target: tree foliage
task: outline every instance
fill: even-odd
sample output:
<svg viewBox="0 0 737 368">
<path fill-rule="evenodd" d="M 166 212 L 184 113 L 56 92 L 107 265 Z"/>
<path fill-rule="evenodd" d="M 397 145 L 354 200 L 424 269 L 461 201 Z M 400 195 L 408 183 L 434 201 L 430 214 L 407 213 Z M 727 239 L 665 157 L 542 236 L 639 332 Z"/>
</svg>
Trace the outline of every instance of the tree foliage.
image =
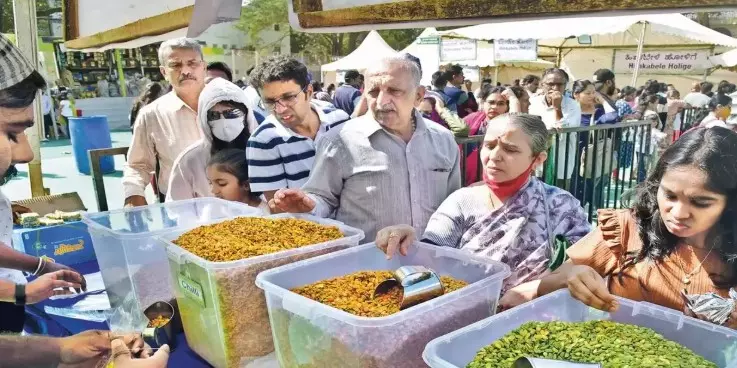
<svg viewBox="0 0 737 368">
<path fill-rule="evenodd" d="M 273 29 L 275 24 L 279 24 L 285 35 L 290 37 L 291 49 L 293 53 L 304 53 L 329 57 L 343 56 L 353 51 L 365 38 L 368 32 L 345 33 L 304 33 L 292 30 L 288 23 L 286 0 L 251 0 L 244 8 L 239 22 L 236 28 L 248 34 L 250 40 L 257 49 L 269 45 L 260 45 L 259 33 L 265 30 Z M 380 31 L 381 36 L 385 39 L 388 44 L 396 50 L 401 50 L 411 43 L 422 31 L 421 29 L 406 29 L 404 30 L 392 30 Z"/>
<path fill-rule="evenodd" d="M 0 33 L 14 33 L 14 23 L 13 4 L 13 0 L 0 0 Z M 47 18 L 41 18 L 38 20 L 39 36 L 45 36 L 49 35 L 48 20 Z M 36 4 L 37 12 L 42 12 L 47 10 L 50 8 L 48 0 L 36 0 Z"/>
</svg>

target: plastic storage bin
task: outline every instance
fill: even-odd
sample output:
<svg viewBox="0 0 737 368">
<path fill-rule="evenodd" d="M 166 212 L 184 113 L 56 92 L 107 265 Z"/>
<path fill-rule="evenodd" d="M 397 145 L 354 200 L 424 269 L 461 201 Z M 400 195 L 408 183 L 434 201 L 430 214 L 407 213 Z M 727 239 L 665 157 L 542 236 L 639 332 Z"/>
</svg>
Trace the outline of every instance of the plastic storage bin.
<svg viewBox="0 0 737 368">
<path fill-rule="evenodd" d="M 426 367 L 420 354 L 430 340 L 494 314 L 503 281 L 510 273 L 508 266 L 452 248 L 416 243 L 410 250 L 408 256 L 397 256 L 390 260 L 373 243 L 285 266 L 261 273 L 257 278 L 256 284 L 265 290 L 277 357 L 282 368 L 329 367 L 405 368 Z M 386 317 L 377 318 L 359 317 L 293 293 L 291 289 L 327 279 L 367 270 L 394 270 L 405 265 L 424 265 L 443 275 L 451 276 L 469 282 L 467 287 Z"/>
<path fill-rule="evenodd" d="M 286 264 L 355 246 L 364 238 L 363 232 L 339 222 L 306 215 L 281 215 L 266 216 L 270 218 L 299 218 L 322 224 L 339 226 L 345 238 L 309 246 L 231 262 L 209 262 L 171 243 L 185 231 L 166 234 L 159 238 L 166 243 L 172 279 L 177 283 L 175 291 L 182 321 L 190 348 L 216 367 L 242 367 L 273 352 L 274 348 L 264 292 L 255 285 L 256 276 L 262 271 Z"/>
<path fill-rule="evenodd" d="M 120 332 L 141 331 L 148 324 L 142 310 L 157 301 L 167 301 L 174 298 L 173 284 L 170 280 L 168 263 L 165 247 L 153 236 L 177 230 L 187 230 L 214 220 L 261 214 L 260 210 L 241 204 L 213 198 L 201 198 L 190 200 L 132 208 L 100 213 L 83 213 L 83 221 L 87 224 L 112 309 L 112 313 L 109 319 L 111 330 Z"/>
<path fill-rule="evenodd" d="M 88 117 L 70 117 L 68 122 L 69 133 L 73 149 L 75 161 L 79 172 L 86 175 L 90 175 L 91 171 L 88 150 L 97 149 L 112 148 L 112 143 L 108 121 L 106 116 L 90 116 Z M 115 172 L 114 158 L 112 156 L 100 157 L 100 167 L 103 174 Z"/>
<path fill-rule="evenodd" d="M 572 298 L 567 290 L 560 290 L 436 339 L 428 344 L 423 355 L 426 362 L 433 368 L 462 368 L 467 366 L 474 358 L 479 350 L 492 343 L 528 321 L 563 321 L 574 322 L 606 319 L 650 328 L 667 338 L 680 344 L 722 367 L 737 368 L 737 331 L 687 317 L 678 311 L 644 302 L 638 302 L 618 297 L 620 307 L 617 312 L 611 314 L 591 308 Z"/>
</svg>

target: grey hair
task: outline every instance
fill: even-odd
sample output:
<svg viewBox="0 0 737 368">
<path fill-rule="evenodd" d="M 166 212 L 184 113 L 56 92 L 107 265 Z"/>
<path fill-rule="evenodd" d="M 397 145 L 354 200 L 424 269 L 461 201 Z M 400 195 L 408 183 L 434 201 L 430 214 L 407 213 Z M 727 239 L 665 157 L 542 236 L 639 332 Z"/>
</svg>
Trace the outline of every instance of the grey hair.
<svg viewBox="0 0 737 368">
<path fill-rule="evenodd" d="M 548 150 L 550 134 L 545 124 L 540 116 L 523 113 L 508 113 L 499 116 L 494 119 L 507 119 L 511 125 L 521 129 L 531 140 L 531 148 L 533 155 L 537 155 Z"/>
<path fill-rule="evenodd" d="M 422 75 L 417 63 L 409 59 L 403 55 L 397 55 L 382 59 L 377 63 L 367 69 L 366 74 L 367 78 L 374 75 L 377 75 L 386 73 L 394 68 L 396 68 L 405 72 L 409 73 L 412 78 L 413 86 L 414 88 L 418 88 L 421 84 Z"/>
<path fill-rule="evenodd" d="M 190 38 L 182 37 L 164 41 L 160 46 L 158 52 L 158 56 L 160 65 L 165 65 L 166 60 L 171 53 L 175 49 L 186 49 L 196 51 L 204 61 L 204 55 L 200 44 L 197 40 Z"/>
</svg>

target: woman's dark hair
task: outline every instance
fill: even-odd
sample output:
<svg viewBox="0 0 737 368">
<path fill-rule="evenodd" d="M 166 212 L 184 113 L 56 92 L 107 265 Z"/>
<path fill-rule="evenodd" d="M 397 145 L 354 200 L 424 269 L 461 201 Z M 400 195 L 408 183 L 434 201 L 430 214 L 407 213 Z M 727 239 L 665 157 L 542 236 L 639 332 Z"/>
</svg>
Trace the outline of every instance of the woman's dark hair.
<svg viewBox="0 0 737 368">
<path fill-rule="evenodd" d="M 544 71 L 542 76 L 543 80 L 547 75 L 552 74 L 557 74 L 565 79 L 566 83 L 570 82 L 570 78 L 567 72 L 562 69 L 558 68 L 549 68 Z"/>
<path fill-rule="evenodd" d="M 321 92 L 322 90 L 322 86 L 321 82 L 317 81 L 312 81 L 311 84 L 313 88 L 313 93 Z"/>
<path fill-rule="evenodd" d="M 725 107 L 726 106 L 731 106 L 732 104 L 732 98 L 726 95 L 722 94 L 715 94 L 711 99 L 708 104 L 708 107 L 710 111 L 716 111 L 719 106 Z"/>
<path fill-rule="evenodd" d="M 633 207 L 637 221 L 639 235 L 643 243 L 641 250 L 628 255 L 627 266 L 643 260 L 660 260 L 670 254 L 676 247 L 678 238 L 667 230 L 660 214 L 657 197 L 661 181 L 667 171 L 678 167 L 693 166 L 704 172 L 707 177 L 706 188 L 710 191 L 725 195 L 727 199 L 725 210 L 708 235 L 707 240 L 722 257 L 726 261 L 732 266 L 737 258 L 737 187 L 737 134 L 720 126 L 706 129 L 697 129 L 685 134 L 666 150 L 647 179 L 638 186 L 637 196 Z M 731 287 L 737 284 L 737 272 L 731 270 L 728 282 Z"/>
<path fill-rule="evenodd" d="M 529 74 L 522 79 L 522 84 L 524 84 L 524 85 L 533 83 L 537 81 L 538 82 L 540 81 L 540 77 L 536 75 L 530 74 Z"/>
<path fill-rule="evenodd" d="M 132 129 L 135 122 L 138 114 L 143 107 L 153 102 L 161 96 L 162 96 L 163 88 L 159 83 L 154 82 L 148 84 L 145 89 L 142 93 L 136 100 L 132 106 L 130 113 L 130 125 Z"/>
<path fill-rule="evenodd" d="M 46 86 L 46 82 L 39 72 L 33 71 L 31 74 L 20 82 L 8 88 L 0 90 L 0 107 L 9 108 L 24 108 L 30 106 L 36 97 L 37 92 L 44 89 Z"/>
<path fill-rule="evenodd" d="M 213 155 L 221 151 L 231 149 L 241 150 L 245 151 L 247 146 L 248 139 L 250 138 L 250 133 L 248 127 L 248 108 L 242 103 L 231 101 L 221 101 L 220 103 L 227 105 L 233 108 L 236 108 L 244 112 L 244 128 L 240 135 L 230 142 L 225 142 L 213 136 L 211 151 Z"/>
<path fill-rule="evenodd" d="M 595 84 L 588 80 L 576 80 L 573 84 L 573 93 L 574 95 L 579 94 L 586 90 L 589 86 L 593 86 Z"/>
<path fill-rule="evenodd" d="M 432 86 L 438 89 L 444 89 L 448 82 L 448 79 L 445 73 L 441 71 L 436 71 L 438 72 L 433 73 L 431 77 L 431 82 Z"/>
<path fill-rule="evenodd" d="M 248 168 L 246 153 L 245 149 L 225 149 L 212 155 L 207 164 L 208 167 L 215 167 L 217 170 L 228 173 L 236 177 L 240 186 L 246 185 L 249 181 Z M 252 199 L 258 199 L 262 193 L 258 192 L 249 192 L 249 197 Z"/>
<path fill-rule="evenodd" d="M 522 87 L 518 85 L 514 85 L 510 87 L 509 87 L 517 98 L 521 100 L 522 96 L 527 94 L 527 91 Z"/>
<path fill-rule="evenodd" d="M 488 97 L 492 94 L 499 93 L 499 94 L 504 93 L 505 89 L 504 87 L 500 87 L 489 85 L 483 85 L 480 89 L 479 96 L 479 100 L 481 103 L 485 102 Z"/>
<path fill-rule="evenodd" d="M 336 87 L 335 88 L 335 84 L 331 83 L 327 88 L 327 92 L 330 93 L 334 91 Z"/>
<path fill-rule="evenodd" d="M 626 86 L 621 89 L 619 96 L 620 99 L 624 99 L 626 96 L 631 95 L 636 93 L 638 91 L 633 87 L 630 86 Z"/>
</svg>

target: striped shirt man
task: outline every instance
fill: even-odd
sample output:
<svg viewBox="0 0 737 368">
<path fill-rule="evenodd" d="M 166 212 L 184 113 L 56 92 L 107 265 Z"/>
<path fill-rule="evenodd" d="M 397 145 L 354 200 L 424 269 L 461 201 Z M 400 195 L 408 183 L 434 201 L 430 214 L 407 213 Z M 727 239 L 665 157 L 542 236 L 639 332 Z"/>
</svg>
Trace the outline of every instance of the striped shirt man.
<svg viewBox="0 0 737 368">
<path fill-rule="evenodd" d="M 285 126 L 277 120 L 274 114 L 270 115 L 255 131 L 248 140 L 247 150 L 249 181 L 251 190 L 255 192 L 266 192 L 286 188 L 301 188 L 308 178 L 312 169 L 315 157 L 315 143 L 324 133 L 348 120 L 349 116 L 343 111 L 335 108 L 332 104 L 315 100 L 311 100 L 311 108 L 318 114 L 321 124 L 315 140 L 300 135 Z"/>
</svg>

